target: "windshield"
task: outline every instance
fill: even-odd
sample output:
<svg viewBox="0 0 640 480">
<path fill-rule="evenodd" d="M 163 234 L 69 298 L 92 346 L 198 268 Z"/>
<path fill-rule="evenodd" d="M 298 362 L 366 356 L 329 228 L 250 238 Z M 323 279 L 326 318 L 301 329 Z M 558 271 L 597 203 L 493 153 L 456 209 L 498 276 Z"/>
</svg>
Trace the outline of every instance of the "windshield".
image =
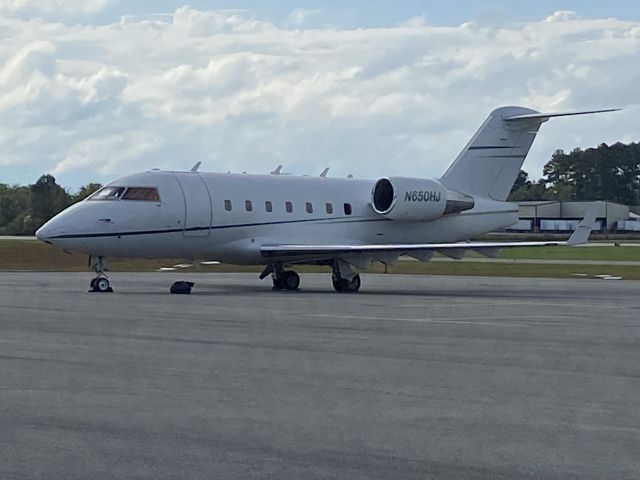
<svg viewBox="0 0 640 480">
<path fill-rule="evenodd" d="M 123 201 L 124 200 L 150 201 L 159 202 L 160 200 L 158 193 L 157 188 L 153 187 L 128 187 L 125 193 L 122 197 Z"/>
<path fill-rule="evenodd" d="M 109 200 L 118 200 L 122 195 L 126 187 L 117 187 L 107 186 L 99 190 L 89 197 L 88 200 L 96 201 Z"/>
<path fill-rule="evenodd" d="M 156 187 L 121 187 L 107 186 L 99 190 L 87 199 L 93 201 L 118 200 L 141 201 L 147 201 L 160 202 L 160 198 Z"/>
</svg>

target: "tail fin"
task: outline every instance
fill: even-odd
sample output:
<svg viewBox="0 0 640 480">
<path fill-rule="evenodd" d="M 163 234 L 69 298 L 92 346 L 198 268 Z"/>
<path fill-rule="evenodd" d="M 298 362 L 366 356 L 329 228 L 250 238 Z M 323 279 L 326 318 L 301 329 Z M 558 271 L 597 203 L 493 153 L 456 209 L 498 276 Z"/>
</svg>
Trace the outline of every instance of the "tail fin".
<svg viewBox="0 0 640 480">
<path fill-rule="evenodd" d="M 521 107 L 502 107 L 493 111 L 460 154 L 439 180 L 447 188 L 471 195 L 490 198 L 499 201 L 505 201 L 514 183 L 541 125 L 553 117 L 615 111 L 614 109 L 580 112 L 556 113 L 540 113 L 530 109 Z"/>
</svg>

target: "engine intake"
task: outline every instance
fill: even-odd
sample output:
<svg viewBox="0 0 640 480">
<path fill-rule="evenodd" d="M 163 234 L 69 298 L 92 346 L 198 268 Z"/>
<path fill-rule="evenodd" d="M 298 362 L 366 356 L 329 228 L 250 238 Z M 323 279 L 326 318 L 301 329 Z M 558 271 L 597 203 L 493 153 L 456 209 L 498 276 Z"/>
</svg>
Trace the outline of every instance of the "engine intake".
<svg viewBox="0 0 640 480">
<path fill-rule="evenodd" d="M 474 198 L 456 191 L 446 189 L 442 184 L 434 180 L 400 177 L 391 177 L 378 180 L 372 189 L 372 205 L 375 212 L 394 220 L 417 221 L 429 221 L 438 219 L 446 215 L 457 213 L 474 208 L 475 203 Z"/>
</svg>

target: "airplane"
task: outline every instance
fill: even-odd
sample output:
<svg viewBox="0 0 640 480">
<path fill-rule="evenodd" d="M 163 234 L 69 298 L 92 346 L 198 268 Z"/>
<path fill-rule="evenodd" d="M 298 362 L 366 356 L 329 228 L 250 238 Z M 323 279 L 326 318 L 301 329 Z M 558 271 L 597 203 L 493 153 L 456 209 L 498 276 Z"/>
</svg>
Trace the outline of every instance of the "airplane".
<svg viewBox="0 0 640 480">
<path fill-rule="evenodd" d="M 233 264 L 265 265 L 259 279 L 271 276 L 274 290 L 298 290 L 301 278 L 291 267 L 306 264 L 331 266 L 333 288 L 338 292 L 357 292 L 361 286 L 359 271 L 369 269 L 376 261 L 390 266 L 403 254 L 427 262 L 436 252 L 460 260 L 468 250 L 493 257 L 503 248 L 586 244 L 595 218 L 595 211 L 590 211 L 567 241 L 489 242 L 470 242 L 472 238 L 511 226 L 518 222 L 518 207 L 506 200 L 541 125 L 550 118 L 617 111 L 613 109 L 557 113 L 542 113 L 524 107 L 502 107 L 493 111 L 439 180 L 395 176 L 371 180 L 326 177 L 326 169 L 319 177 L 283 175 L 280 166 L 269 175 L 198 172 L 199 163 L 187 172 L 154 170 L 123 176 L 106 185 L 86 199 L 68 208 L 44 224 L 35 234 L 38 239 L 70 251 L 89 255 L 91 268 L 96 272 L 89 286 L 92 292 L 113 292 L 107 274 L 109 257 L 208 259 Z M 193 282 L 174 282 L 171 293 L 190 293 Z"/>
</svg>

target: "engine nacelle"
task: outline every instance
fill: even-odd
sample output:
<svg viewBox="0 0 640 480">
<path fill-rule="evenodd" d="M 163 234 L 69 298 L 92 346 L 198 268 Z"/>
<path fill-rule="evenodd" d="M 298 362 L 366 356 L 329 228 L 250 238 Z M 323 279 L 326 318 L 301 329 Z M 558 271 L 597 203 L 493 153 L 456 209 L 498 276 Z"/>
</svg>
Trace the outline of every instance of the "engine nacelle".
<svg viewBox="0 0 640 480">
<path fill-rule="evenodd" d="M 435 220 L 449 214 L 458 213 L 473 208 L 475 203 L 473 198 L 455 191 L 447 190 L 440 182 L 433 180 L 402 177 L 391 177 L 378 180 L 374 186 L 372 193 L 372 204 L 374 211 L 393 220 L 416 221 L 428 221 Z"/>
</svg>

